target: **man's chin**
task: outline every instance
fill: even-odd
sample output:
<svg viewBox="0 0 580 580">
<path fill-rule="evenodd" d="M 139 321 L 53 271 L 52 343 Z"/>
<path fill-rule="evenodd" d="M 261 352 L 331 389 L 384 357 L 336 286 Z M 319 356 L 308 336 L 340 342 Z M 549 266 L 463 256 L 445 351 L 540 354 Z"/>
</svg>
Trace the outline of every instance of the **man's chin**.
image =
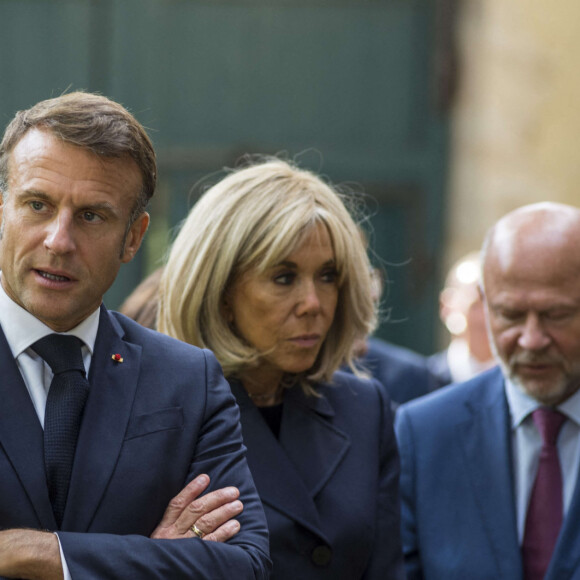
<svg viewBox="0 0 580 580">
<path fill-rule="evenodd" d="M 84 314 L 79 314 L 75 308 L 71 308 L 69 303 L 63 300 L 59 303 L 46 304 L 45 302 L 38 301 L 34 302 L 32 301 L 22 306 L 40 321 L 56 332 L 66 332 L 78 324 L 83 320 Z M 58 308 L 54 307 L 58 304 Z"/>
<path fill-rule="evenodd" d="M 552 406 L 559 404 L 573 394 L 577 389 L 571 389 L 562 376 L 550 381 L 526 378 L 521 377 L 516 375 L 512 375 L 511 380 L 520 390 L 543 405 Z"/>
</svg>

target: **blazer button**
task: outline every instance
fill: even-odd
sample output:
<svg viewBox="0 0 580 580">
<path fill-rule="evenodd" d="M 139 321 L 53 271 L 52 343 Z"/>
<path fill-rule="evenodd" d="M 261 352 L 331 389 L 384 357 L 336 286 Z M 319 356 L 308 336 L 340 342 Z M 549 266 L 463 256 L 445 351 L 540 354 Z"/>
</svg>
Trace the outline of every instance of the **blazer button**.
<svg viewBox="0 0 580 580">
<path fill-rule="evenodd" d="M 331 548 L 325 545 L 319 545 L 313 549 L 311 555 L 311 559 L 314 564 L 318 566 L 327 566 L 330 562 L 332 558 L 332 552 Z"/>
</svg>

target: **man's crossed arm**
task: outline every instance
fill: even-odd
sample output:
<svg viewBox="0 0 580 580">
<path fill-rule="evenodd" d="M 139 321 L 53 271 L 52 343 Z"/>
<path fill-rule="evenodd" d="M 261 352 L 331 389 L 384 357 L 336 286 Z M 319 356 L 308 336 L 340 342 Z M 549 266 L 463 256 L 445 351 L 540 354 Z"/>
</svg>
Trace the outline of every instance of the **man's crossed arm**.
<svg viewBox="0 0 580 580">
<path fill-rule="evenodd" d="M 207 475 L 203 474 L 194 479 L 176 496 L 171 500 L 160 522 L 151 535 L 151 539 L 180 539 L 196 537 L 193 526 L 203 535 L 203 541 L 225 542 L 237 534 L 240 529 L 240 523 L 234 518 L 243 511 L 243 505 L 239 499 L 239 490 L 234 487 L 228 487 L 214 491 L 200 497 L 211 481 Z M 51 532 L 28 529 L 13 529 L 0 531 L 0 576 L 7 578 L 17 578 L 25 580 L 62 580 L 64 576 L 57 536 Z"/>
</svg>

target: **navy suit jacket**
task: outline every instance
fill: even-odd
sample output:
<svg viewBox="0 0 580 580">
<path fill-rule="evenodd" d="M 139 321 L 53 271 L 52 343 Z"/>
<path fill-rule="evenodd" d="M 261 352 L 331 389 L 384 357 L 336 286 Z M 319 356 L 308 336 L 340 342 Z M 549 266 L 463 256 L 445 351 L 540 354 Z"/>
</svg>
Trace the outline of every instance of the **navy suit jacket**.
<svg viewBox="0 0 580 580">
<path fill-rule="evenodd" d="M 447 349 L 427 357 L 426 361 L 427 367 L 433 376 L 434 384 L 433 390 L 446 386 L 452 383 L 453 381 L 447 355 L 448 354 Z"/>
<path fill-rule="evenodd" d="M 438 384 L 428 369 L 425 357 L 411 350 L 382 340 L 371 336 L 368 340 L 368 353 L 359 360 L 362 366 L 375 378 L 381 383 L 392 401 L 397 404 L 401 404 L 426 394 L 437 388 Z"/>
<path fill-rule="evenodd" d="M 396 430 L 401 457 L 402 537 L 408 580 L 522 580 L 522 565 L 517 530 L 512 463 L 509 413 L 501 370 L 493 368 L 464 383 L 453 385 L 400 407 L 397 413 Z M 580 580 L 580 484 L 576 489 L 545 580 Z"/>
<path fill-rule="evenodd" d="M 274 435 L 240 384 L 232 381 L 232 389 L 240 406 L 242 427 L 250 466 L 265 510 L 270 531 L 270 550 L 273 563 L 272 578 L 276 580 L 358 580 L 395 580 L 403 577 L 400 537 L 400 507 L 398 495 L 399 462 L 389 405 L 376 381 L 361 380 L 347 373 L 337 372 L 332 385 L 318 385 L 319 397 L 307 397 L 299 386 L 289 389 L 285 394 L 279 441 Z"/>
<path fill-rule="evenodd" d="M 246 462 L 237 407 L 214 355 L 144 328 L 125 317 L 102 308 L 89 379 L 91 386 L 82 421 L 64 518 L 59 537 L 73 579 L 104 579 L 267 578 L 269 569 L 267 528 L 264 514 Z M 56 530 L 46 484 L 43 455 L 43 432 L 22 377 L 0 330 L 0 511 L 0 527 Z M 189 481 L 202 472 L 210 475 L 212 489 L 233 485 L 239 487 L 244 507 L 239 534 L 227 543 L 205 542 L 196 538 L 179 540 L 153 540 L 149 538 L 171 500 Z M 123 357 L 123 363 L 111 360 L 116 352 Z"/>
</svg>

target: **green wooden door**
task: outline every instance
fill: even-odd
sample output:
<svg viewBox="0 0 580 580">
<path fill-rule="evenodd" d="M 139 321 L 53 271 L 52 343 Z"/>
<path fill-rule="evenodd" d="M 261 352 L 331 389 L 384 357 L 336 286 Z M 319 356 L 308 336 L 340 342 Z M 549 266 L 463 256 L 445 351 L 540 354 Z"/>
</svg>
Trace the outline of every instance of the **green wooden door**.
<svg viewBox="0 0 580 580">
<path fill-rule="evenodd" d="M 166 248 L 170 228 L 182 219 L 200 191 L 193 184 L 226 166 L 233 166 L 243 153 L 281 153 L 326 176 L 335 183 L 347 182 L 352 190 L 363 191 L 372 216 L 371 239 L 380 263 L 387 268 L 388 282 L 383 311 L 389 315 L 377 334 L 426 353 L 433 350 L 447 155 L 447 117 L 434 106 L 436 4 L 427 0 L 207 0 L 0 0 L 0 120 L 4 126 L 17 110 L 71 88 L 100 91 L 126 105 L 150 131 L 160 158 L 160 187 L 151 207 L 152 227 L 140 257 L 125 268 L 106 298 L 107 306 L 116 307 L 146 272 L 154 268 Z"/>
</svg>

